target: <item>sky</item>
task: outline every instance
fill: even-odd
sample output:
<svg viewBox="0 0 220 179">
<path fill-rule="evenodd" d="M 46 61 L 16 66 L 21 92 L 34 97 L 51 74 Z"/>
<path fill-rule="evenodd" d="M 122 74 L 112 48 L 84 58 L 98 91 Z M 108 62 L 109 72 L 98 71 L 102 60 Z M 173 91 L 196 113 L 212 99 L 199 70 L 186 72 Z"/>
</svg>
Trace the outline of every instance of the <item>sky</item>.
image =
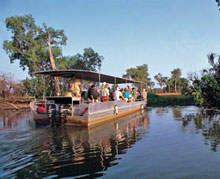
<svg viewBox="0 0 220 179">
<path fill-rule="evenodd" d="M 176 68 L 180 68 L 184 77 L 190 72 L 199 72 L 204 68 L 209 67 L 207 57 L 210 52 L 218 53 L 220 49 L 220 13 L 215 0 L 61 0 L 0 0 L 0 72 L 8 73 L 12 73 L 17 80 L 21 80 L 26 78 L 27 72 L 22 70 L 19 66 L 19 60 L 12 64 L 3 48 L 3 40 L 10 40 L 11 36 L 10 32 L 6 29 L 4 21 L 7 17 L 16 16 L 21 16 L 27 14 L 32 14 L 35 19 L 37 25 L 41 26 L 44 23 L 56 29 L 64 29 L 67 39 L 67 45 L 63 47 L 63 55 L 67 56 L 82 53 L 84 48 L 90 47 L 104 57 L 101 72 L 109 75 L 122 76 L 126 71 L 129 68 L 144 64 L 148 65 L 150 76 L 152 80 L 156 74 L 161 73 L 165 76 L 171 77 L 171 71 Z"/>
</svg>

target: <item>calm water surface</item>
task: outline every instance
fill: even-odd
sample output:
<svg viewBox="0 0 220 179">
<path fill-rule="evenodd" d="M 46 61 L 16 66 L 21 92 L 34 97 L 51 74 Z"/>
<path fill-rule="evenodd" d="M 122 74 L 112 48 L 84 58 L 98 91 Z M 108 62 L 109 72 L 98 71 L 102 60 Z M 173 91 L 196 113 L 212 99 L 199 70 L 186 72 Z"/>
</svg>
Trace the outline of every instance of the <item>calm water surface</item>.
<svg viewBox="0 0 220 179">
<path fill-rule="evenodd" d="M 92 178 L 96 177 L 111 178 L 220 178 L 220 150 L 219 146 L 220 140 L 220 115 L 215 113 L 206 114 L 199 108 L 191 106 L 192 107 L 180 107 L 150 108 L 142 114 L 135 114 L 90 130 L 81 129 L 69 127 L 53 127 L 49 126 L 43 127 L 36 127 L 30 117 L 30 111 L 17 112 L 13 111 L 0 112 L 0 178 Z"/>
</svg>

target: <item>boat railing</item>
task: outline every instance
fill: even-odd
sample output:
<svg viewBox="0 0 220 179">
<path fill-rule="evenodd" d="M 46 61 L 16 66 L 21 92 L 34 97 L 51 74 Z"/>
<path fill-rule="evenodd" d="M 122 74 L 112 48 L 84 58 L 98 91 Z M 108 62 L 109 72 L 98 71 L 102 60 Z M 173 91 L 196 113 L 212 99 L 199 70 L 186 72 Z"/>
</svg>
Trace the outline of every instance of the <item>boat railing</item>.
<svg viewBox="0 0 220 179">
<path fill-rule="evenodd" d="M 90 120 L 94 119 L 95 118 L 101 117 L 103 114 L 103 113 L 111 115 L 114 114 L 118 114 L 116 113 L 122 112 L 139 108 L 141 108 L 141 105 L 145 105 L 146 103 L 146 101 L 142 101 L 130 102 L 129 103 L 121 100 L 117 101 L 113 101 L 97 103 L 90 103 L 88 109 L 88 115 L 90 116 Z"/>
<path fill-rule="evenodd" d="M 67 105 L 68 104 L 56 104 L 50 101 L 33 101 L 30 106 L 31 106 L 32 110 L 34 110 L 36 112 L 40 114 L 41 113 L 48 114 L 63 113 L 67 113 L 71 114 L 72 110 L 72 108 L 71 104 Z M 44 112 L 40 112 L 39 109 L 41 107 L 43 107 L 45 111 Z"/>
</svg>

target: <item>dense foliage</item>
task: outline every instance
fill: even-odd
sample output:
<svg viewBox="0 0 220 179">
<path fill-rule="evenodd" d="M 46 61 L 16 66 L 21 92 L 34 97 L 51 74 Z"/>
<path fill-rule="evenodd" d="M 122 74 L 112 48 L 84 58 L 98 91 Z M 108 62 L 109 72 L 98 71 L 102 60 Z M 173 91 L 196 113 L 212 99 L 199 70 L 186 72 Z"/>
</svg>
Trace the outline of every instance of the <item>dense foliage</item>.
<svg viewBox="0 0 220 179">
<path fill-rule="evenodd" d="M 51 69 L 51 66 L 49 54 L 47 42 L 47 37 L 50 36 L 51 49 L 54 57 L 57 61 L 62 55 L 62 51 L 61 46 L 66 44 L 67 39 L 65 35 L 63 30 L 56 30 L 51 27 L 47 27 L 44 23 L 43 27 L 37 26 L 34 19 L 31 15 L 27 15 L 23 16 L 8 17 L 5 21 L 6 25 L 8 31 L 11 31 L 12 35 L 11 40 L 5 40 L 3 46 L 9 56 L 11 62 L 12 64 L 15 60 L 19 60 L 20 66 L 24 71 L 27 67 L 29 74 L 35 71 Z"/>
<path fill-rule="evenodd" d="M 96 71 L 101 69 L 102 62 L 104 58 L 96 52 L 91 48 L 85 48 L 83 54 L 78 54 L 68 57 L 62 56 L 62 46 L 66 44 L 67 38 L 64 33 L 64 30 L 57 30 L 51 27 L 48 27 L 44 22 L 43 26 L 39 26 L 35 24 L 35 19 L 30 15 L 23 16 L 18 16 L 10 17 L 6 18 L 5 22 L 7 30 L 11 32 L 11 40 L 4 40 L 3 46 L 10 59 L 11 64 L 16 60 L 19 60 L 20 67 L 24 70 L 26 69 L 31 77 L 24 80 L 23 81 L 24 88 L 28 89 L 28 94 L 36 96 L 41 96 L 44 90 L 48 95 L 57 94 L 55 95 L 62 94 L 67 85 L 65 80 L 56 78 L 46 78 L 45 80 L 47 85 L 46 88 L 43 84 L 43 78 L 38 76 L 33 76 L 32 73 L 36 71 L 44 70 L 67 69 L 80 69 L 87 70 Z"/>
<path fill-rule="evenodd" d="M 126 74 L 123 75 L 123 77 L 132 79 L 143 83 L 144 84 L 138 84 L 140 83 L 135 84 L 136 86 L 140 88 L 143 87 L 141 88 L 146 88 L 152 84 L 150 77 L 149 79 L 148 66 L 145 64 L 143 64 L 143 65 L 132 68 L 130 68 L 126 70 Z"/>
<path fill-rule="evenodd" d="M 192 96 L 186 96 L 182 95 L 174 96 L 159 96 L 152 93 L 149 93 L 148 96 L 148 105 L 151 106 L 160 106 L 177 105 L 194 105 L 194 100 Z"/>
<path fill-rule="evenodd" d="M 155 88 L 153 91 L 156 92 L 178 92 L 184 94 L 190 94 L 192 92 L 189 84 L 189 80 L 185 78 L 181 77 L 181 69 L 178 68 L 171 71 L 171 77 L 166 77 L 159 73 L 153 77 L 155 78 L 155 79 L 158 83 L 160 87 L 160 89 Z"/>
<path fill-rule="evenodd" d="M 209 107 L 215 107 L 213 106 L 219 107 L 220 105 L 220 75 L 219 77 L 220 71 L 220 56 L 216 56 L 218 55 L 211 53 L 213 54 L 208 55 L 209 64 L 212 66 L 208 69 L 203 70 L 203 72 L 201 78 L 196 77 L 193 79 L 193 83 L 195 94 L 195 98 L 198 105 L 203 105 Z"/>
</svg>

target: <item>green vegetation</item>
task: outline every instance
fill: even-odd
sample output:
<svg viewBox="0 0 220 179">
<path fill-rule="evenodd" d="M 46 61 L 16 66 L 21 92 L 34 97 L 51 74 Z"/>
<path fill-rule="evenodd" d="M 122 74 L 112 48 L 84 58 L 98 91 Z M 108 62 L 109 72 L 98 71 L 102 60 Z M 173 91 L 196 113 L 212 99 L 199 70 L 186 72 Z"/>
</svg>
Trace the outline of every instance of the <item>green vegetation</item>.
<svg viewBox="0 0 220 179">
<path fill-rule="evenodd" d="M 158 74 L 154 76 L 155 80 L 157 81 L 160 86 L 160 89 L 156 88 L 152 91 L 155 92 L 179 92 L 183 94 L 184 95 L 191 95 L 193 91 L 192 90 L 192 86 L 190 86 L 190 81 L 188 79 L 181 77 L 181 70 L 182 69 L 178 68 L 171 71 L 171 78 L 163 76 L 161 73 L 158 73 Z"/>
<path fill-rule="evenodd" d="M 31 77 L 25 79 L 22 83 L 29 93 L 30 95 L 39 96 L 43 93 L 43 80 L 41 77 L 32 75 L 32 72 L 43 70 L 68 69 L 80 69 L 96 71 L 101 69 L 102 62 L 104 58 L 101 56 L 91 48 L 85 48 L 83 54 L 78 54 L 71 56 L 66 57 L 62 55 L 62 46 L 66 44 L 67 38 L 64 33 L 64 30 L 57 30 L 51 27 L 48 27 L 44 22 L 43 26 L 39 26 L 35 24 L 35 19 L 30 15 L 26 15 L 24 16 L 18 16 L 10 17 L 6 18 L 5 22 L 7 30 L 11 32 L 12 35 L 11 40 L 5 40 L 3 46 L 7 54 L 9 55 L 10 61 L 12 64 L 15 60 L 19 60 L 20 66 L 23 70 L 27 69 L 29 74 Z M 62 94 L 63 90 L 67 87 L 67 81 L 55 77 L 53 81 L 49 78 L 45 79 L 47 84 L 50 84 L 46 88 L 47 95 L 51 94 L 55 95 Z"/>
<path fill-rule="evenodd" d="M 67 39 L 63 29 L 59 30 L 47 26 L 45 23 L 41 26 L 35 24 L 35 19 L 30 15 L 26 15 L 24 16 L 16 16 L 6 18 L 5 22 L 7 30 L 11 32 L 11 39 L 4 41 L 3 46 L 10 59 L 11 64 L 16 60 L 18 60 L 22 69 L 27 69 L 30 77 L 20 82 L 16 82 L 9 76 L 2 74 L 0 77 L 0 96 L 4 97 L 10 94 L 24 96 L 22 95 L 42 96 L 45 91 L 45 95 L 54 95 L 63 94 L 66 89 L 68 89 L 68 80 L 56 78 L 52 79 L 48 77 L 44 79 L 41 77 L 32 75 L 32 72 L 43 70 L 68 69 L 78 69 L 96 71 L 100 70 L 103 62 L 104 58 L 91 48 L 85 48 L 83 53 L 70 56 L 63 56 L 62 51 L 62 46 L 66 45 Z M 194 98 L 197 105 L 201 105 L 209 107 L 220 107 L 220 56 L 213 53 L 207 56 L 211 67 L 208 69 L 204 69 L 200 79 L 197 74 L 193 73 L 189 75 L 188 79 L 181 77 L 182 72 L 180 68 L 172 69 L 170 77 L 166 77 L 159 73 L 154 76 L 160 87 L 152 89 L 154 85 L 149 76 L 147 63 L 142 65 L 127 69 L 123 77 L 134 79 L 134 80 L 143 82 L 145 84 L 135 84 L 136 87 L 141 88 L 150 88 L 152 92 L 178 92 L 187 96 L 159 96 L 149 93 L 148 100 L 149 105 L 183 105 L 194 104 L 192 94 L 194 94 Z M 44 87 L 44 80 L 47 85 Z"/>
<path fill-rule="evenodd" d="M 5 21 L 7 30 L 12 32 L 12 36 L 11 41 L 6 40 L 3 45 L 10 58 L 12 64 L 16 60 L 20 60 L 20 66 L 24 71 L 27 67 L 29 74 L 35 71 L 51 69 L 54 70 L 56 69 L 55 61 L 54 58 L 58 60 L 62 55 L 62 48 L 61 50 L 62 45 L 66 45 L 66 41 L 67 39 L 64 33 L 64 30 L 56 30 L 53 28 L 48 26 L 44 23 L 42 27 L 36 25 L 34 18 L 30 15 L 23 16 L 8 17 Z M 55 89 L 56 95 L 60 93 L 59 83 L 59 79 L 55 77 L 54 79 L 55 83 Z"/>
<path fill-rule="evenodd" d="M 194 86 L 196 104 L 205 106 L 210 108 L 211 107 L 220 107 L 220 61 L 220 57 L 213 53 L 212 53 L 208 55 L 209 64 L 212 66 L 208 69 L 204 69 L 202 75 L 201 73 L 201 78 L 197 77 L 199 76 L 195 74 L 191 77 L 191 79 L 193 83 L 193 88 Z"/>
<path fill-rule="evenodd" d="M 177 96 L 159 96 L 152 93 L 149 93 L 148 96 L 148 106 L 160 106 L 177 105 L 193 105 L 195 104 L 193 96 L 183 96 L 185 95 Z"/>
<path fill-rule="evenodd" d="M 153 83 L 149 77 L 148 68 L 147 64 L 143 64 L 143 65 L 135 67 L 136 68 L 130 68 L 126 70 L 126 74 L 123 75 L 124 78 L 130 78 L 135 80 L 138 81 L 145 83 L 146 84 L 142 84 L 142 88 L 147 88 L 149 85 L 149 87 L 152 86 Z M 135 84 L 136 87 L 141 88 L 140 84 Z"/>
</svg>

